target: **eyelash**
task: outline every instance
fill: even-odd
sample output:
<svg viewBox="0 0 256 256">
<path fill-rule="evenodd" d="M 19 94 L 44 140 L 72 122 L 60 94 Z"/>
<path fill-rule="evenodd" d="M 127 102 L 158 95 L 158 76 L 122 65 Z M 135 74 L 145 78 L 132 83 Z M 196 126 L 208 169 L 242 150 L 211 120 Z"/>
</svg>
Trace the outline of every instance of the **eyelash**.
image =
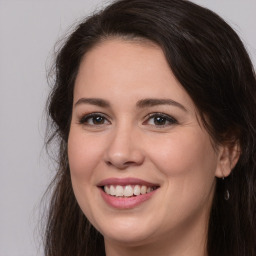
<svg viewBox="0 0 256 256">
<path fill-rule="evenodd" d="M 110 123 L 110 122 L 104 114 L 100 113 L 92 113 L 88 114 L 82 117 L 79 121 L 80 124 L 86 125 L 97 126 L 104 125 L 106 121 L 109 123 Z M 89 122 L 90 118 L 92 122 L 97 120 L 95 119 L 97 118 L 101 118 L 103 121 L 103 123 L 95 124 L 97 123 L 92 123 L 90 124 Z"/>
<path fill-rule="evenodd" d="M 164 128 L 168 126 L 173 125 L 178 123 L 176 119 L 171 116 L 167 115 L 168 114 L 158 113 L 152 113 L 148 115 L 146 119 L 143 123 L 144 125 L 147 121 L 148 124 L 150 119 L 153 119 L 154 124 L 149 124 L 158 128 Z M 159 120 L 164 122 L 164 124 L 155 124 L 156 118 L 160 118 L 163 120 Z M 165 123 L 168 122 L 168 124 Z"/>
<path fill-rule="evenodd" d="M 163 113 L 152 113 L 146 116 L 146 120 L 142 123 L 144 125 L 149 124 L 150 126 L 154 126 L 158 128 L 164 128 L 168 126 L 173 125 L 178 123 L 176 119 L 171 116 L 168 115 Z M 80 118 L 79 123 L 84 125 L 93 126 L 99 126 L 107 124 L 111 124 L 111 123 L 107 117 L 104 114 L 100 113 L 90 113 Z M 160 118 L 158 121 L 165 123 L 163 124 L 156 124 L 156 118 Z M 100 121 L 100 123 L 96 124 L 95 121 L 97 122 L 96 118 L 101 118 L 97 121 Z M 155 124 L 150 124 L 149 122 L 152 119 L 154 123 Z M 90 122 L 91 120 L 91 124 Z"/>
</svg>

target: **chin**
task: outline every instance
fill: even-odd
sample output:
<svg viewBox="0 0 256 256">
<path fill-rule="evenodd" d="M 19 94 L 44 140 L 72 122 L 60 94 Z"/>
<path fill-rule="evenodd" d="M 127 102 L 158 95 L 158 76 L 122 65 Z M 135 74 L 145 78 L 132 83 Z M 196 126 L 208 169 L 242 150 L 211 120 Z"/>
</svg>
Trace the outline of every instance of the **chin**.
<svg viewBox="0 0 256 256">
<path fill-rule="evenodd" d="M 147 222 L 146 223 L 141 220 L 135 220 L 131 218 L 129 220 L 125 219 L 121 220 L 117 220 L 117 219 L 112 222 L 108 222 L 108 225 L 101 228 L 99 228 L 100 233 L 104 236 L 105 239 L 114 241 L 118 243 L 127 244 L 130 246 L 137 246 L 145 244 L 148 241 L 152 240 L 154 234 L 156 230 L 152 225 Z"/>
</svg>

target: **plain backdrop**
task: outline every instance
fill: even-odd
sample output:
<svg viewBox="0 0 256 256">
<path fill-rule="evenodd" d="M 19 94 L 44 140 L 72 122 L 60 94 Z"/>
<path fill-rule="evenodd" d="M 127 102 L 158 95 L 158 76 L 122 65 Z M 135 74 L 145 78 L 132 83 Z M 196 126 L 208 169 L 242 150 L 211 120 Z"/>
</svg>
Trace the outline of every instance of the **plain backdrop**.
<svg viewBox="0 0 256 256">
<path fill-rule="evenodd" d="M 108 1 L 93 0 L 0 0 L 0 256 L 43 256 L 43 250 L 40 235 L 40 212 L 45 206 L 40 203 L 41 199 L 54 172 L 54 164 L 47 155 L 44 148 L 45 120 L 44 110 L 46 98 L 49 91 L 46 75 L 53 58 L 54 44 L 65 35 L 72 25 L 96 9 L 101 9 Z M 256 35 L 255 31 L 256 17 L 256 0 L 194 0 L 194 2 L 209 8 L 223 17 L 237 32 L 241 37 L 247 48 L 256 67 Z"/>
</svg>

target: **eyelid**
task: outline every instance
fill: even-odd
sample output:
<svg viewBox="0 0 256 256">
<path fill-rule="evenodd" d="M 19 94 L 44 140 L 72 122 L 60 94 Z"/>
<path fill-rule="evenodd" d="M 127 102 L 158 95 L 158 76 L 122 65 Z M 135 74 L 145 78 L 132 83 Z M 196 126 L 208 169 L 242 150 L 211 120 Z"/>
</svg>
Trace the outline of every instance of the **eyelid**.
<svg viewBox="0 0 256 256">
<path fill-rule="evenodd" d="M 99 116 L 103 118 L 110 124 L 111 124 L 110 118 L 105 114 L 100 112 L 94 112 L 86 114 L 85 114 L 80 117 L 79 120 L 79 124 L 81 124 L 86 125 L 86 121 L 91 118 Z M 95 126 L 100 126 L 100 124 L 96 125 L 95 123 Z M 89 125 L 88 122 L 87 125 Z M 103 123 L 102 125 L 104 125 Z"/>
<path fill-rule="evenodd" d="M 160 112 L 155 112 L 149 114 L 144 117 L 144 121 L 141 123 L 144 125 L 148 125 L 153 126 L 158 128 L 162 128 L 174 125 L 178 123 L 178 121 L 172 116 L 171 115 Z M 111 124 L 111 121 L 109 116 L 101 112 L 91 112 L 93 113 L 83 114 L 79 119 L 79 124 L 91 126 L 101 126 Z M 149 120 L 156 117 L 161 117 L 165 119 L 167 123 L 168 124 L 149 124 Z M 100 124 L 89 124 L 88 120 L 91 118 L 95 118 L 93 117 L 101 117 L 104 119 L 104 123 Z"/>
<path fill-rule="evenodd" d="M 145 121 L 142 123 L 144 124 L 150 120 L 151 118 L 158 117 L 162 117 L 166 119 L 169 123 L 170 124 L 158 125 L 151 125 L 156 127 L 158 128 L 162 128 L 173 125 L 178 124 L 178 121 L 173 117 L 168 114 L 167 114 L 160 112 L 154 112 L 156 113 L 152 113 L 148 114 L 145 118 Z"/>
</svg>

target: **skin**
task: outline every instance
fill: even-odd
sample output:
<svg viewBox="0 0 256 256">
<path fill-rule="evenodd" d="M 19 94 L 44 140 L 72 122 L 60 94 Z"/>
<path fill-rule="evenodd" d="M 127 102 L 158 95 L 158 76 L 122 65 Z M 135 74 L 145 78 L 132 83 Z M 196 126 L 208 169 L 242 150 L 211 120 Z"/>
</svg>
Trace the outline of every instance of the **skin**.
<svg viewBox="0 0 256 256">
<path fill-rule="evenodd" d="M 68 143 L 68 153 L 73 189 L 78 202 L 82 210 L 94 227 L 102 233 L 104 237 L 107 256 L 128 255 L 151 255 L 194 256 L 207 255 L 205 248 L 210 207 L 214 193 L 216 177 L 229 176 L 233 163 L 232 153 L 228 147 L 214 145 L 210 137 L 201 124 L 193 101 L 173 75 L 160 48 L 152 43 L 144 41 L 125 41 L 121 39 L 114 38 L 103 41 L 87 53 L 81 62 L 78 75 L 75 83 L 73 112 Z M 129 177 L 138 178 L 159 185 L 159 188 L 150 199 L 131 209 L 117 209 L 110 206 L 104 201 L 97 186 L 103 179 L 112 178 L 125 178 Z M 145 99 L 171 99 L 176 104 L 166 104 L 138 106 L 138 102 Z M 80 98 L 95 98 L 107 101 L 108 106 L 90 101 L 84 101 Z M 151 113 L 161 113 L 156 116 L 151 117 Z M 158 123 L 157 116 L 163 121 Z M 93 117 L 87 115 L 94 113 Z"/>
</svg>

